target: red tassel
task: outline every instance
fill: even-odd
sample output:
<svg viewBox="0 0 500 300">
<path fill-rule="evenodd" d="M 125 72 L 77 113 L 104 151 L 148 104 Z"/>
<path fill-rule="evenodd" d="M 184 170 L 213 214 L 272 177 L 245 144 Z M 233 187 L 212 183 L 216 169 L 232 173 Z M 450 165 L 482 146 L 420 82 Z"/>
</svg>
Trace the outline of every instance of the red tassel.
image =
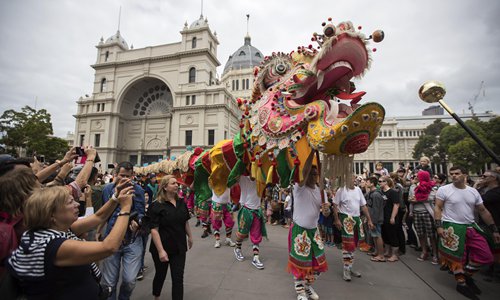
<svg viewBox="0 0 500 300">
<path fill-rule="evenodd" d="M 274 168 L 273 171 L 273 179 L 272 177 L 273 184 L 278 184 L 280 180 L 280 179 L 277 172 L 276 168 Z"/>
<path fill-rule="evenodd" d="M 245 150 L 243 156 L 243 163 L 246 165 L 248 165 L 250 161 L 249 155 L 248 153 L 248 149 L 247 151 L 245 146 Z"/>
</svg>

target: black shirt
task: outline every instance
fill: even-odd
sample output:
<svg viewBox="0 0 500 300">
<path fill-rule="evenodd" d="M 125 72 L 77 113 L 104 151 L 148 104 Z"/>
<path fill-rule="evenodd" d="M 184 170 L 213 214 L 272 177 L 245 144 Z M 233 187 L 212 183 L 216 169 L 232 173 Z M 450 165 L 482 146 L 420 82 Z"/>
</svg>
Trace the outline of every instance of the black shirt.
<svg viewBox="0 0 500 300">
<path fill-rule="evenodd" d="M 399 197 L 398 192 L 393 189 L 389 189 L 386 191 L 381 190 L 384 200 L 384 223 L 386 224 L 390 223 L 390 221 L 394 204 L 399 204 Z"/>
<path fill-rule="evenodd" d="M 45 252 L 45 277 L 40 280 L 26 281 L 21 284 L 22 285 L 28 299 L 35 300 L 70 299 L 74 300 L 85 299 L 98 299 L 99 289 L 97 281 L 94 278 L 89 264 L 80 266 L 60 267 L 54 265 L 55 258 L 58 250 L 61 245 L 66 239 L 62 238 L 56 238 L 47 245 Z"/>
<path fill-rule="evenodd" d="M 483 195 L 482 196 L 484 206 L 485 206 L 492 216 L 497 227 L 500 227 L 500 186 L 489 190 Z M 484 222 L 481 218 L 481 223 L 484 224 Z"/>
<path fill-rule="evenodd" d="M 176 206 L 167 201 L 163 202 L 154 201 L 148 209 L 148 215 L 151 221 L 151 228 L 157 228 L 159 233 L 162 244 L 164 249 L 168 255 L 181 253 L 187 251 L 187 243 L 185 226 L 190 217 L 186 204 L 181 200 L 176 200 Z M 150 247 L 150 252 L 155 254 L 158 253 L 154 242 L 151 242 Z"/>
<path fill-rule="evenodd" d="M 419 165 L 416 168 L 416 170 L 418 170 L 426 171 L 430 174 L 431 180 L 433 176 L 434 175 L 432 170 L 430 166 L 428 165 L 424 167 L 425 166 Z"/>
</svg>

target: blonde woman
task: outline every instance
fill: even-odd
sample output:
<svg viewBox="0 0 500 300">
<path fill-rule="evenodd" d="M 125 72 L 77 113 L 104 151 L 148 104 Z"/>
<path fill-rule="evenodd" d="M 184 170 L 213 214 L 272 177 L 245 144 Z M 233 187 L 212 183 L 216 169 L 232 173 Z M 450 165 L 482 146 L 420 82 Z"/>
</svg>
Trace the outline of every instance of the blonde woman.
<svg viewBox="0 0 500 300">
<path fill-rule="evenodd" d="M 178 184 L 175 176 L 171 175 L 164 176 L 159 185 L 157 198 L 150 206 L 147 213 L 150 219 L 150 223 L 152 242 L 150 246 L 150 250 L 155 266 L 155 275 L 153 281 L 153 295 L 155 299 L 159 299 L 169 266 L 171 267 L 172 290 L 172 299 L 176 300 L 183 299 L 183 284 L 184 270 L 187 250 L 192 248 L 193 242 L 191 231 L 188 221 L 190 216 L 185 202 L 178 198 Z"/>
<path fill-rule="evenodd" d="M 99 284 L 100 272 L 94 262 L 109 256 L 119 249 L 128 224 L 132 199 L 132 187 L 126 187 L 122 184 L 118 186 L 119 196 L 115 201 L 110 201 L 97 212 L 89 217 L 78 220 L 79 204 L 73 197 L 68 187 L 54 187 L 37 190 L 27 199 L 24 209 L 24 219 L 27 230 L 23 235 L 19 246 L 8 261 L 8 268 L 12 275 L 21 280 L 21 284 L 28 299 L 98 299 L 101 292 Z M 106 220 L 116 207 L 119 202 L 121 208 L 120 217 L 113 229 L 103 242 L 88 242 L 80 240 L 76 236 L 87 232 Z"/>
</svg>

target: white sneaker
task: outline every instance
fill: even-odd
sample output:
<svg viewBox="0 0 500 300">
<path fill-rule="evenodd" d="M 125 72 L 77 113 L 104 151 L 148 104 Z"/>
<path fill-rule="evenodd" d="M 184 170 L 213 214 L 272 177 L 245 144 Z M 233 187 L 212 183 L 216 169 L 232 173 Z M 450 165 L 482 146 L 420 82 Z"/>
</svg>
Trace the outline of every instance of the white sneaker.
<svg viewBox="0 0 500 300">
<path fill-rule="evenodd" d="M 230 239 L 231 238 L 226 238 L 225 243 L 225 245 L 231 247 L 235 247 L 236 245 L 237 244 Z"/>
<path fill-rule="evenodd" d="M 244 257 L 241 251 L 242 250 L 238 248 L 234 248 L 234 250 L 235 258 L 239 261 L 243 261 L 244 259 Z"/>
<path fill-rule="evenodd" d="M 263 269 L 264 269 L 264 265 L 261 263 L 258 255 L 254 255 L 252 262 L 252 263 L 256 268 L 260 270 Z"/>
<path fill-rule="evenodd" d="M 352 276 L 359 278 L 361 277 L 361 273 L 357 271 L 355 271 L 351 269 L 350 268 L 350 272 Z"/>
<path fill-rule="evenodd" d="M 216 248 L 220 248 L 221 246 L 220 240 L 216 240 L 214 246 Z"/>
<path fill-rule="evenodd" d="M 319 300 L 319 296 L 310 285 L 305 285 L 305 289 L 306 295 L 307 295 L 309 299 L 315 300 Z"/>
<path fill-rule="evenodd" d="M 300 293 L 298 294 L 297 295 L 297 300 L 308 300 L 308 298 L 306 294 L 307 293 Z"/>
<path fill-rule="evenodd" d="M 345 268 L 343 270 L 343 280 L 347 281 L 351 281 L 351 273 L 349 269 Z"/>
</svg>

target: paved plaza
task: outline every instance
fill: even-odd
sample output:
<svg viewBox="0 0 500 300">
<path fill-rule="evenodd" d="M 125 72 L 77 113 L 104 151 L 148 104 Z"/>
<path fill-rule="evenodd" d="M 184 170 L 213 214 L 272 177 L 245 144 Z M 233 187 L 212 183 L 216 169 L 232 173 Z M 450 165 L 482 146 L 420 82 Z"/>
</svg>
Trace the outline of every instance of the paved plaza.
<svg viewBox="0 0 500 300">
<path fill-rule="evenodd" d="M 218 249 L 213 247 L 213 237 L 200 239 L 201 229 L 194 227 L 195 221 L 194 217 L 191 222 L 194 239 L 194 247 L 188 252 L 185 272 L 184 299 L 188 300 L 231 299 L 245 300 L 268 299 L 296 299 L 292 277 L 286 272 L 287 258 L 287 241 L 288 229 L 267 225 L 269 240 L 261 243 L 261 260 L 265 265 L 265 270 L 258 270 L 251 265 L 251 244 L 246 240 L 243 245 L 244 261 L 239 263 L 234 257 L 232 248 L 224 246 Z M 320 276 L 314 286 L 321 299 L 377 299 L 423 299 L 427 300 L 440 299 L 466 299 L 456 292 L 454 278 L 446 272 L 439 271 L 439 267 L 428 262 L 420 262 L 416 260 L 418 253 L 407 247 L 407 254 L 401 257 L 400 261 L 395 263 L 379 263 L 371 262 L 368 255 L 359 251 L 356 252 L 354 268 L 362 273 L 362 278 L 353 278 L 350 283 L 342 280 L 342 264 L 341 251 L 336 248 L 326 248 L 329 270 Z M 151 258 L 151 254 L 147 252 L 145 265 L 149 266 L 142 281 L 138 280 L 132 299 L 152 299 L 151 291 L 154 274 L 154 265 Z M 481 299 L 500 299 L 500 283 L 485 282 L 480 273 L 476 277 L 478 286 L 482 289 Z M 171 284 L 169 271 L 162 293 L 162 299 L 170 299 Z"/>
</svg>

